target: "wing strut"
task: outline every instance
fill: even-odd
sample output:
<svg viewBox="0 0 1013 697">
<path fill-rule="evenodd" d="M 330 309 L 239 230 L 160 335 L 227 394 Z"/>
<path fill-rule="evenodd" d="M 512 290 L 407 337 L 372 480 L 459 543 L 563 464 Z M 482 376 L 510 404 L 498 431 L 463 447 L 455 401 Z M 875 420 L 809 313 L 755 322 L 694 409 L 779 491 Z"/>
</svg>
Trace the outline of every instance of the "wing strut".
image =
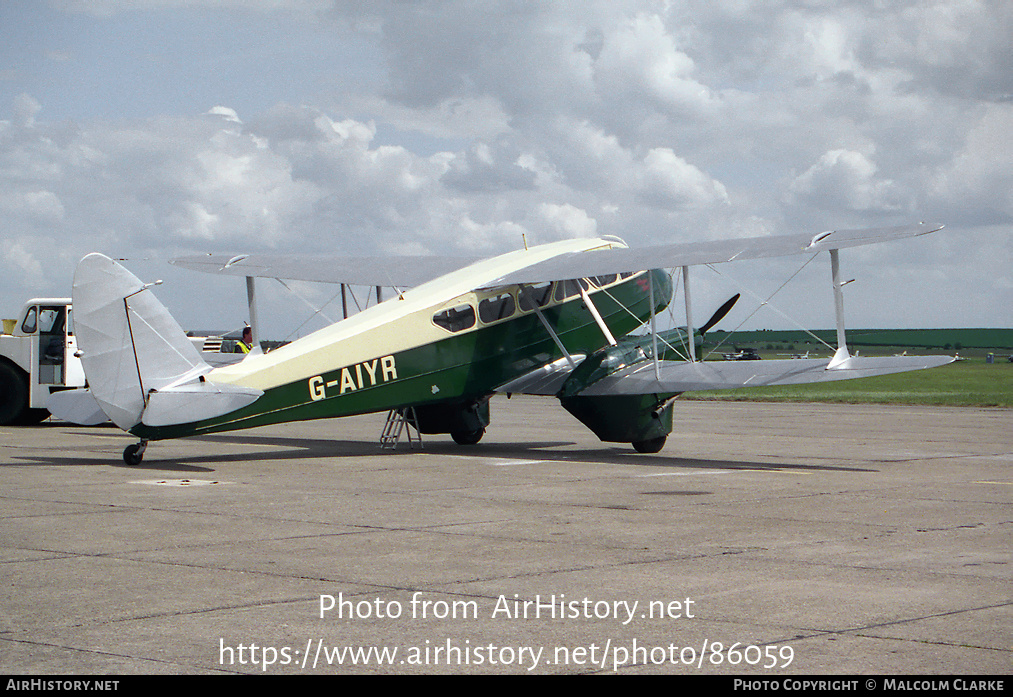
<svg viewBox="0 0 1013 697">
<path fill-rule="evenodd" d="M 256 304 L 255 279 L 253 276 L 246 276 L 246 282 L 250 323 L 252 339 L 251 354 L 257 354 L 262 353 L 260 341 L 259 326 Z"/>
<path fill-rule="evenodd" d="M 683 281 L 687 325 L 686 332 L 688 346 L 691 363 L 696 361 L 694 328 L 692 314 L 690 289 L 689 266 L 683 266 L 682 268 L 684 283 Z"/>
<path fill-rule="evenodd" d="M 545 318 L 540 307 L 536 304 L 534 308 L 536 314 L 543 326 L 549 334 L 568 362 L 571 368 L 576 368 L 577 363 L 562 343 L 559 337 L 547 320 Z"/>
<path fill-rule="evenodd" d="M 830 249 L 832 283 L 834 295 L 837 339 L 837 349 L 833 358 L 827 366 L 827 370 L 834 369 L 849 359 L 850 355 L 847 347 L 844 318 L 844 309 L 843 286 L 852 281 L 842 282 L 840 274 L 839 249 Z"/>
<path fill-rule="evenodd" d="M 655 376 L 656 380 L 660 382 L 660 369 L 657 342 L 656 319 L 656 309 L 654 295 L 653 273 L 648 270 L 648 280 L 651 330 L 652 344 L 652 358 Z"/>
<path fill-rule="evenodd" d="M 583 284 L 578 282 L 577 285 L 583 300 L 605 337 L 611 346 L 616 346 L 617 342 L 591 299 Z"/>
</svg>

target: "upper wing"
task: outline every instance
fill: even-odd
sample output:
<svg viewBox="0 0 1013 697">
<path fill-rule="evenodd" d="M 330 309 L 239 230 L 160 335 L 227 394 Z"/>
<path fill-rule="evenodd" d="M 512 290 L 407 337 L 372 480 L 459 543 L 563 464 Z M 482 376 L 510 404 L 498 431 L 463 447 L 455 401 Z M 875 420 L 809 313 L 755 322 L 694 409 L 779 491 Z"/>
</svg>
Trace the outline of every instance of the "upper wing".
<svg viewBox="0 0 1013 697">
<path fill-rule="evenodd" d="M 632 249 L 624 248 L 600 249 L 577 253 L 562 254 L 548 260 L 504 275 L 489 285 L 505 285 L 574 278 L 583 278 L 622 272 L 635 272 L 647 269 L 718 263 L 740 260 L 782 256 L 859 246 L 926 234 L 942 229 L 943 225 L 919 224 L 897 227 L 828 231 L 814 235 L 800 234 L 665 245 Z"/>
<path fill-rule="evenodd" d="M 926 234 L 939 230 L 942 225 L 919 224 L 898 227 L 827 231 L 816 235 L 799 234 L 653 246 L 631 249 L 602 240 L 596 248 L 574 251 L 573 247 L 559 253 L 535 255 L 532 247 L 531 264 L 519 258 L 502 270 L 485 275 L 477 288 L 588 277 L 650 269 L 714 263 L 816 252 L 870 244 Z M 476 257 L 399 256 L 369 257 L 287 255 L 201 255 L 173 259 L 170 263 L 189 269 L 222 274 L 406 288 L 416 286 L 480 261 Z"/>
<path fill-rule="evenodd" d="M 477 257 L 398 256 L 378 257 L 353 257 L 334 255 L 214 255 L 208 254 L 171 259 L 170 263 L 187 269 L 220 274 L 361 285 L 405 288 L 416 286 L 479 261 Z"/>
</svg>

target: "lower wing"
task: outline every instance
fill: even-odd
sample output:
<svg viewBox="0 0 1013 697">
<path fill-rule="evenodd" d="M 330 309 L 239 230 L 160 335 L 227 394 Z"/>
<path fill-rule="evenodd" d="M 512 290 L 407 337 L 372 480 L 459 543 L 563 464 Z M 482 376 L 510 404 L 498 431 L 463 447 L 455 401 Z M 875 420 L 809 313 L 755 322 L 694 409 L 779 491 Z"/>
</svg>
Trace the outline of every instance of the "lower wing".
<svg viewBox="0 0 1013 697">
<path fill-rule="evenodd" d="M 893 356 L 889 357 L 851 357 L 830 367 L 831 359 L 796 359 L 752 361 L 694 362 L 659 361 L 657 375 L 652 360 L 641 361 L 608 375 L 584 388 L 579 394 L 585 396 L 677 393 L 691 391 L 826 382 L 874 376 L 941 366 L 954 361 L 950 356 Z"/>
</svg>

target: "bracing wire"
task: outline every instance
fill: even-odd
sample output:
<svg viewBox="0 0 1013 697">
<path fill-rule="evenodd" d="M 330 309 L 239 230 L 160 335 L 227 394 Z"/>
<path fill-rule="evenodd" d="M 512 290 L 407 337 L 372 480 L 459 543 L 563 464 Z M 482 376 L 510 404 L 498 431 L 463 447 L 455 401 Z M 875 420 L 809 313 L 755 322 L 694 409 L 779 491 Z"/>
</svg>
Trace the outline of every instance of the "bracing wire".
<svg viewBox="0 0 1013 697">
<path fill-rule="evenodd" d="M 829 344 L 775 306 L 770 304 L 770 300 L 790 282 L 819 255 L 814 254 L 806 261 L 787 279 L 765 299 L 745 286 L 741 282 L 727 274 L 723 273 L 710 264 L 706 265 L 709 269 L 729 280 L 741 290 L 761 302 L 759 305 L 715 346 L 707 355 L 708 357 L 712 354 L 747 321 L 759 311 L 762 307 L 766 306 L 820 343 L 834 352 L 834 348 Z"/>
</svg>

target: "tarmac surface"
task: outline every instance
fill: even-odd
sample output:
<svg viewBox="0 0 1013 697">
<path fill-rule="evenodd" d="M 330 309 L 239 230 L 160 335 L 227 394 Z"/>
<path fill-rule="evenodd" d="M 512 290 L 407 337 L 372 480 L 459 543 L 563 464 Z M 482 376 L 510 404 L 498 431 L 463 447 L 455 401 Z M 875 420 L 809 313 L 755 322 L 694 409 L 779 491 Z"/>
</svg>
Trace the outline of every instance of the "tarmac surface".
<svg viewBox="0 0 1013 697">
<path fill-rule="evenodd" d="M 150 444 L 140 466 L 124 466 L 120 453 L 134 439 L 112 427 L 77 427 L 57 422 L 29 428 L 0 428 L 0 674 L 92 674 L 601 673 L 738 674 L 761 678 L 808 674 L 1008 674 L 1013 663 L 1013 506 L 1013 411 L 879 406 L 676 402 L 676 429 L 659 455 L 639 455 L 627 446 L 601 443 L 550 399 L 496 397 L 489 432 L 479 446 L 458 447 L 446 436 L 426 436 L 423 449 L 382 451 L 377 444 L 385 415 L 267 427 L 241 432 Z"/>
</svg>

